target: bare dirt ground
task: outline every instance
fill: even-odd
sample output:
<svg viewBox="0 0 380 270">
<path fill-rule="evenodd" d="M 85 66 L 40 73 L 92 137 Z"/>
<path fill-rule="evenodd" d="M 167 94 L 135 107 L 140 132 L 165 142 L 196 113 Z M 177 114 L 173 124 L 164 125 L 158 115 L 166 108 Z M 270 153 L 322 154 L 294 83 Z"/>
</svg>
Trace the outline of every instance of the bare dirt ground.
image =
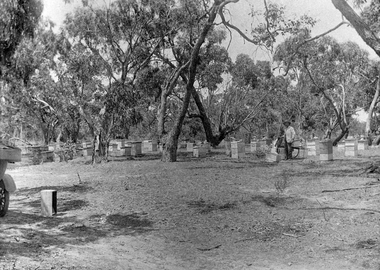
<svg viewBox="0 0 380 270">
<path fill-rule="evenodd" d="M 328 162 L 300 159 L 272 164 L 259 159 L 251 155 L 238 161 L 233 160 L 222 153 L 214 153 L 202 159 L 196 159 L 182 152 L 178 163 L 162 163 L 157 156 L 149 155 L 132 160 L 110 162 L 105 164 L 87 165 L 84 159 L 76 159 L 67 163 L 48 163 L 32 166 L 9 165 L 7 172 L 15 179 L 18 189 L 12 196 L 8 215 L 0 219 L 0 269 L 168 269 L 172 270 L 191 269 L 356 269 L 380 269 L 380 182 L 375 173 L 368 177 L 358 173 L 371 162 L 380 161 L 380 148 L 362 152 L 358 158 L 346 158 L 335 154 L 334 161 Z M 58 193 L 58 215 L 51 217 L 43 217 L 40 212 L 40 191 L 44 189 L 56 189 Z"/>
</svg>

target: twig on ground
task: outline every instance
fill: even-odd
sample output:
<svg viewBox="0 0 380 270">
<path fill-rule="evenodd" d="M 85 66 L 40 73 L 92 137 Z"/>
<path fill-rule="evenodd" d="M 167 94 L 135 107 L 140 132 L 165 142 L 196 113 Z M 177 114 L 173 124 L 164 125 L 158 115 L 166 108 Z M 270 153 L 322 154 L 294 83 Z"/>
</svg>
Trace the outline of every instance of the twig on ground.
<svg viewBox="0 0 380 270">
<path fill-rule="evenodd" d="M 213 247 L 209 248 L 197 248 L 198 250 L 203 251 L 211 251 L 211 250 L 219 248 L 219 247 L 223 245 L 220 244 Z"/>
<path fill-rule="evenodd" d="M 344 242 L 344 240 L 343 239 L 338 237 L 334 235 L 331 236 L 338 240 Z"/>
<path fill-rule="evenodd" d="M 342 189 L 328 190 L 322 190 L 322 193 L 334 192 L 338 192 L 350 190 L 362 189 L 366 189 L 372 187 L 380 186 L 380 184 L 369 184 L 369 185 L 357 187 L 346 188 Z"/>
<path fill-rule="evenodd" d="M 326 222 L 328 222 L 328 219 L 327 218 L 324 210 L 321 211 L 323 211 L 323 215 Z M 316 199 L 316 200 L 321 207 L 323 207 L 320 202 Z"/>
<path fill-rule="evenodd" d="M 77 172 L 77 175 L 79 180 L 79 184 L 82 184 L 82 182 L 81 178 L 79 174 L 79 172 Z"/>
<path fill-rule="evenodd" d="M 282 235 L 291 237 L 298 238 L 299 236 L 292 234 L 286 233 L 282 233 Z"/>
</svg>

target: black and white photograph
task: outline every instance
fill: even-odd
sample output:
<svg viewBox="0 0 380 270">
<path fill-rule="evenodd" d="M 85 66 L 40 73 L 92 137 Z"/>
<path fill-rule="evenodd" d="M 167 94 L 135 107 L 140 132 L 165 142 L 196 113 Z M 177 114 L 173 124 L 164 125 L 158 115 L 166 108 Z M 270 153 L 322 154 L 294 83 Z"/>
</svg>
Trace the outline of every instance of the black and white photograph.
<svg viewBox="0 0 380 270">
<path fill-rule="evenodd" d="M 380 0 L 0 0 L 0 270 L 380 270 Z"/>
</svg>

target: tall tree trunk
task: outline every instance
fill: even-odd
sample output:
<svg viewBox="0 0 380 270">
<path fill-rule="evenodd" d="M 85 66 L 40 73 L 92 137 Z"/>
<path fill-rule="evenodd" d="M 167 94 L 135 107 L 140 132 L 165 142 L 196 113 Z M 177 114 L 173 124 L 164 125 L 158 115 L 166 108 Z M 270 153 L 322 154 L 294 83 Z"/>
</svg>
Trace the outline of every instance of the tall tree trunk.
<svg viewBox="0 0 380 270">
<path fill-rule="evenodd" d="M 165 134 L 165 117 L 167 106 L 167 96 L 166 91 L 162 91 L 161 95 L 160 106 L 157 114 L 158 114 L 158 135 L 161 141 L 162 136 Z"/>
<path fill-rule="evenodd" d="M 170 162 L 174 162 L 178 159 L 177 158 L 178 139 L 181 132 L 182 125 L 187 112 L 188 107 L 190 102 L 191 95 L 193 90 L 189 88 L 193 86 L 188 85 L 186 91 L 185 96 L 183 102 L 182 108 L 179 115 L 176 120 L 169 134 L 163 150 L 162 159 L 162 161 Z"/>
<path fill-rule="evenodd" d="M 376 91 L 369 108 L 368 111 L 367 120 L 366 118 L 365 134 L 368 135 L 370 131 L 371 127 L 371 122 L 374 109 L 378 101 L 379 96 L 380 92 L 380 74 L 379 72 L 379 77 L 377 80 Z"/>
<path fill-rule="evenodd" d="M 186 77 L 183 73 L 184 70 L 189 66 L 190 62 L 191 61 L 187 61 L 185 64 L 176 68 L 175 69 L 171 75 L 170 79 L 164 89 L 162 90 L 161 95 L 160 106 L 158 112 L 158 135 L 161 143 L 166 143 L 163 141 L 163 137 L 166 133 L 165 128 L 165 116 L 167 108 L 167 101 L 168 97 L 171 95 L 177 83 L 179 77 L 182 75 L 182 77 L 186 83 L 186 85 L 188 81 Z M 163 60 L 167 62 L 171 64 L 169 60 L 165 59 Z M 174 64 L 172 67 L 174 68 Z"/>
<path fill-rule="evenodd" d="M 99 137 L 95 134 L 93 137 L 92 148 L 93 152 L 92 150 L 92 164 L 95 164 L 96 162 L 96 155 L 97 157 L 96 149 L 97 151 L 96 147 L 97 137 Z"/>
<path fill-rule="evenodd" d="M 220 142 L 217 137 L 219 136 L 213 136 L 213 132 L 211 123 L 199 95 L 196 91 L 193 91 L 193 97 L 199 112 L 200 118 L 202 122 L 206 136 L 206 139 L 211 145 L 213 147 L 217 146 Z"/>
<path fill-rule="evenodd" d="M 98 137 L 98 144 L 99 158 L 101 158 L 101 160 L 106 161 L 108 160 L 108 155 L 109 141 L 108 137 L 110 137 L 102 131 L 101 131 Z"/>
<path fill-rule="evenodd" d="M 80 125 L 81 119 L 79 116 L 78 119 L 75 120 L 75 124 L 74 127 L 71 132 L 70 137 L 70 138 L 73 143 L 77 143 L 78 142 L 78 138 L 80 133 Z"/>
<path fill-rule="evenodd" d="M 178 139 L 181 132 L 183 122 L 189 106 L 191 96 L 195 90 L 194 85 L 197 69 L 197 65 L 200 49 L 214 22 L 218 13 L 219 9 L 226 5 L 230 1 L 224 0 L 226 1 L 215 0 L 211 9 L 208 14 L 208 18 L 207 22 L 204 26 L 200 35 L 197 41 L 192 50 L 189 67 L 189 76 L 188 80 L 186 84 L 186 90 L 185 95 L 180 113 L 175 122 L 169 134 L 169 136 L 165 146 L 163 150 L 162 160 L 165 161 L 173 162 L 177 160 Z"/>
<path fill-rule="evenodd" d="M 256 105 L 254 109 L 245 118 L 241 120 L 241 122 L 230 124 L 232 125 L 225 125 L 223 128 L 220 124 L 219 127 L 218 134 L 214 135 L 211 123 L 198 93 L 195 90 L 193 93 L 193 97 L 197 106 L 199 113 L 204 129 L 206 136 L 207 141 L 214 147 L 218 146 L 228 135 L 237 130 L 249 119 L 253 116 L 255 111 L 259 108 L 267 96 L 269 92 L 265 95 L 261 99 Z"/>
</svg>

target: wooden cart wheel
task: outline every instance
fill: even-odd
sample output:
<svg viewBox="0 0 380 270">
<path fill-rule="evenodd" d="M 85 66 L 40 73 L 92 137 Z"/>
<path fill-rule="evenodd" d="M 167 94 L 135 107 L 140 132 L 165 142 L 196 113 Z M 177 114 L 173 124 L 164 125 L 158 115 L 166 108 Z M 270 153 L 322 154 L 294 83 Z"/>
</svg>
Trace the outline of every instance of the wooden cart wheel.
<svg viewBox="0 0 380 270">
<path fill-rule="evenodd" d="M 2 180 L 0 180 L 0 217 L 3 217 L 7 213 L 9 204 L 9 193 L 5 188 L 4 181 Z"/>
<path fill-rule="evenodd" d="M 298 148 L 293 148 L 292 154 L 292 158 L 294 159 L 298 157 L 300 149 Z M 282 147 L 278 147 L 276 150 L 277 154 L 280 154 L 280 148 L 284 148 Z"/>
<path fill-rule="evenodd" d="M 292 154 L 292 158 L 294 159 L 298 157 L 299 153 L 299 148 L 293 148 Z"/>
</svg>

